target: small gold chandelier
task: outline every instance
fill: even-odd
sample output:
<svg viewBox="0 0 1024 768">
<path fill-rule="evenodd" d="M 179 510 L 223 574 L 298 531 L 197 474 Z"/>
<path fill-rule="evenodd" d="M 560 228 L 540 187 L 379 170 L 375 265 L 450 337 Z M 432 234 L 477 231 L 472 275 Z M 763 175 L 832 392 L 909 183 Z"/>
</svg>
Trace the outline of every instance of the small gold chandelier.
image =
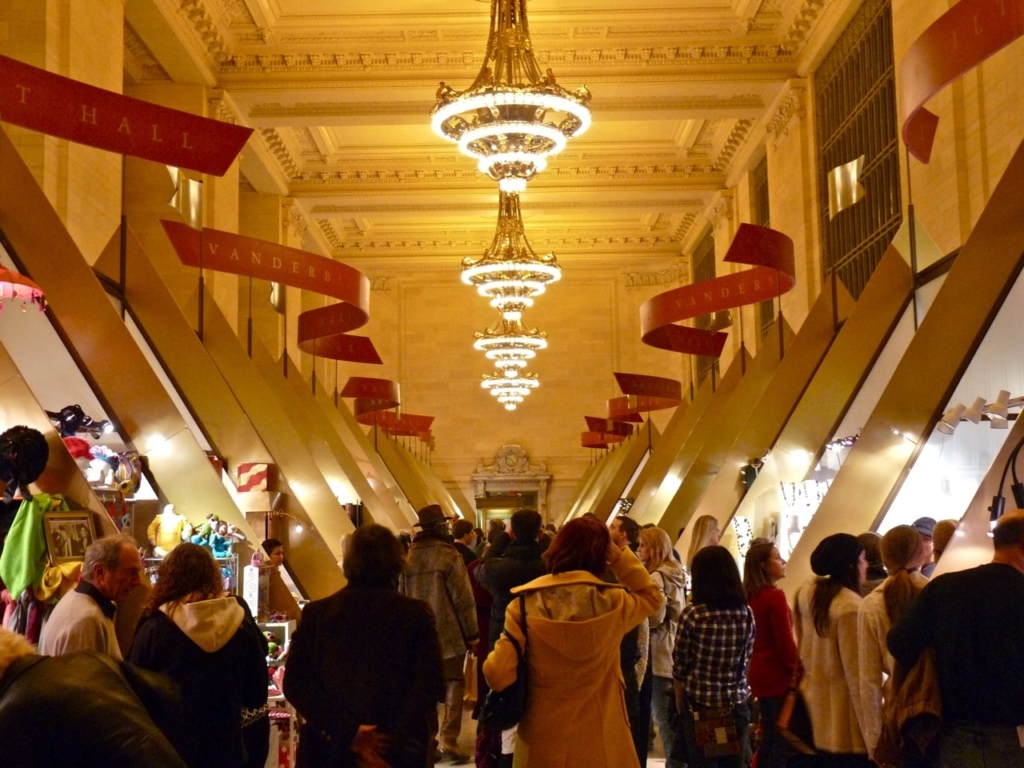
<svg viewBox="0 0 1024 768">
<path fill-rule="evenodd" d="M 546 333 L 526 328 L 519 317 L 512 319 L 503 316 L 494 328 L 475 334 L 474 348 L 484 352 L 486 357 L 492 361 L 500 373 L 493 375 L 484 375 L 481 386 L 494 396 L 511 412 L 531 391 L 539 386 L 538 375 L 524 371 L 528 361 L 535 357 L 537 351 L 547 347 Z"/>
<path fill-rule="evenodd" d="M 589 103 L 591 95 L 584 85 L 572 93 L 558 85 L 550 68 L 542 75 L 533 52 L 526 13 L 526 0 L 491 0 L 491 22 L 486 53 L 481 71 L 469 88 L 460 92 L 442 82 L 437 92 L 437 102 L 432 111 L 432 126 L 435 133 L 457 144 L 464 154 L 478 159 L 478 169 L 497 182 L 502 191 L 521 192 L 531 178 L 546 167 L 546 157 L 561 152 L 568 139 L 584 134 L 591 122 Z"/>
<path fill-rule="evenodd" d="M 547 285 L 561 278 L 561 269 L 553 253 L 538 257 L 526 239 L 517 193 L 500 192 L 498 222 L 492 243 L 480 259 L 464 258 L 463 263 L 462 280 L 465 284 L 476 286 L 479 294 L 490 299 L 491 306 L 499 310 L 507 320 L 515 320 L 521 317 L 522 312 L 533 304 L 533 297 L 543 294 Z"/>
</svg>

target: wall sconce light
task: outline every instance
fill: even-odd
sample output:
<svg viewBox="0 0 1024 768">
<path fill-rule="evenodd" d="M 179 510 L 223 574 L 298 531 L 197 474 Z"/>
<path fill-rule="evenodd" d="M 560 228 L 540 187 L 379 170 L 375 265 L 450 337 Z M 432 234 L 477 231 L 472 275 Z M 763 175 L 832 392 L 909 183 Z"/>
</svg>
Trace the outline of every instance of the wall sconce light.
<svg viewBox="0 0 1024 768">
<path fill-rule="evenodd" d="M 950 435 L 954 434 L 962 415 L 966 408 L 962 403 L 958 403 L 946 411 L 943 415 L 937 427 L 938 431 L 943 434 Z"/>
<path fill-rule="evenodd" d="M 271 520 L 277 518 L 290 518 L 294 523 L 294 529 L 296 533 L 302 533 L 304 529 L 302 522 L 296 516 L 279 508 L 285 494 L 282 492 L 274 492 L 271 497 L 271 509 L 265 513 L 265 528 L 264 539 L 269 538 L 270 530 Z"/>
<path fill-rule="evenodd" d="M 969 421 L 976 424 L 986 420 L 992 429 L 1007 429 L 1009 420 L 1015 420 L 1018 414 L 1010 414 L 1008 409 L 1024 407 L 1024 396 L 1011 398 L 1008 390 L 1000 390 L 996 398 L 992 403 L 986 404 L 984 398 L 977 397 L 970 407 L 965 407 L 962 403 L 958 403 L 947 410 L 935 428 L 940 432 L 947 435 L 952 435 L 961 421 Z"/>
</svg>

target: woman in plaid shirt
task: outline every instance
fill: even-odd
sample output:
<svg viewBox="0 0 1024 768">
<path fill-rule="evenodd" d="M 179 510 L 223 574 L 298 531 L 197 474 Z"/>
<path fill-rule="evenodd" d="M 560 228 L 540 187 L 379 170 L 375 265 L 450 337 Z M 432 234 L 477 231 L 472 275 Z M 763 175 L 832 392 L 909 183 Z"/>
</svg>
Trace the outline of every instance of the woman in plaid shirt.
<svg viewBox="0 0 1024 768">
<path fill-rule="evenodd" d="M 674 654 L 673 683 L 677 711 L 681 713 L 682 734 L 688 746 L 690 768 L 742 768 L 750 719 L 747 667 L 751 656 L 755 629 L 753 614 L 748 606 L 737 566 L 731 554 L 722 546 L 710 546 L 699 551 L 693 559 L 691 573 L 693 583 L 691 604 L 684 609 L 680 617 Z M 713 732 L 701 734 L 701 725 L 718 724 Z"/>
</svg>

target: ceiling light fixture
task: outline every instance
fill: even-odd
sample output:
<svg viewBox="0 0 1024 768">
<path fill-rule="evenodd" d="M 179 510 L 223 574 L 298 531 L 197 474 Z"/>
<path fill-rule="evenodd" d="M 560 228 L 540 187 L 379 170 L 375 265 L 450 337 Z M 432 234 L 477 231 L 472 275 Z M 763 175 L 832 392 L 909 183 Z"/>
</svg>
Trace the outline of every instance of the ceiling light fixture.
<svg viewBox="0 0 1024 768">
<path fill-rule="evenodd" d="M 482 68 L 473 83 L 465 91 L 458 91 L 442 82 L 437 92 L 437 102 L 432 111 L 432 129 L 440 136 L 456 143 L 464 154 L 478 159 L 478 169 L 497 182 L 503 192 L 520 192 L 534 175 L 544 169 L 547 157 L 562 151 L 568 139 L 584 134 L 591 122 L 589 103 L 592 96 L 584 85 L 572 93 L 558 84 L 550 67 L 542 74 L 534 54 L 526 13 L 526 0 L 492 0 L 490 31 Z"/>
<path fill-rule="evenodd" d="M 475 334 L 474 348 L 484 352 L 486 357 L 494 362 L 500 373 L 493 375 L 484 374 L 481 386 L 494 396 L 511 412 L 531 391 L 539 386 L 538 375 L 524 371 L 527 361 L 535 357 L 537 351 L 547 347 L 546 334 L 535 329 L 527 329 L 518 315 L 511 319 L 506 312 L 494 328 Z"/>
<path fill-rule="evenodd" d="M 506 320 L 517 321 L 524 310 L 533 305 L 533 298 L 543 293 L 548 285 L 560 279 L 561 269 L 554 254 L 538 256 L 527 241 L 521 214 L 518 194 L 501 192 L 499 196 L 499 211 L 496 231 L 490 246 L 479 259 L 465 258 L 463 262 L 462 280 L 465 284 L 475 286 L 479 294 L 490 299 L 491 306 L 499 310 Z"/>
</svg>

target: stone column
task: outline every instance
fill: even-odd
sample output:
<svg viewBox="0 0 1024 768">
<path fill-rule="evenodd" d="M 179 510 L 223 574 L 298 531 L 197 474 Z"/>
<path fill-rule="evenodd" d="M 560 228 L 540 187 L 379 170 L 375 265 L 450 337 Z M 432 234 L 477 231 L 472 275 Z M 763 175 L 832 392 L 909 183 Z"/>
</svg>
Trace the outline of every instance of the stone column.
<svg viewBox="0 0 1024 768">
<path fill-rule="evenodd" d="M 820 290 L 822 278 L 821 254 L 815 190 L 816 186 L 816 171 L 813 127 L 806 108 L 811 94 L 808 80 L 792 77 L 768 110 L 767 141 L 768 177 L 772 227 L 792 238 L 794 243 L 797 283 L 793 290 L 782 297 L 782 307 L 785 318 L 791 327 L 800 328 Z"/>
<path fill-rule="evenodd" d="M 119 93 L 123 83 L 123 0 L 92 0 L 88 2 L 60 3 L 35 0 L 8 0 L 0 5 L 0 53 L 56 74 Z M 6 130 L 78 246 L 90 264 L 97 259 L 119 222 L 121 199 L 121 156 L 5 124 Z"/>
</svg>

